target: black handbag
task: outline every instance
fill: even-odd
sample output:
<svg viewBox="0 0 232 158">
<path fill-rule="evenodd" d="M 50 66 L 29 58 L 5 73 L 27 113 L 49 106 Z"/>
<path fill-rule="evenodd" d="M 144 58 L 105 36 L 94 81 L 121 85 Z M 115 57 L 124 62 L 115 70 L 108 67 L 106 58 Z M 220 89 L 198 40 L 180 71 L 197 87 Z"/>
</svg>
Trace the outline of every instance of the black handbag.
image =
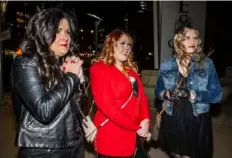
<svg viewBox="0 0 232 158">
<path fill-rule="evenodd" d="M 141 137 L 138 135 L 136 135 L 136 148 L 134 153 L 133 158 L 151 158 L 151 157 L 148 152 L 146 148 L 144 147 L 145 139 Z"/>
</svg>

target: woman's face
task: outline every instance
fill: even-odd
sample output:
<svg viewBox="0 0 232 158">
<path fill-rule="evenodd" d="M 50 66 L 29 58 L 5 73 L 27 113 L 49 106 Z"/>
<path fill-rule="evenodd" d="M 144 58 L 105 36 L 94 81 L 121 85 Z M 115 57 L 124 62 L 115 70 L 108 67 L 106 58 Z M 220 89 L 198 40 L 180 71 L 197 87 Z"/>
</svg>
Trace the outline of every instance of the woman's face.
<svg viewBox="0 0 232 158">
<path fill-rule="evenodd" d="M 115 41 L 114 50 L 114 55 L 115 61 L 121 63 L 127 61 L 129 53 L 131 52 L 131 42 L 129 38 L 127 37 L 129 36 L 123 35 L 122 35 L 120 39 L 116 42 Z"/>
<path fill-rule="evenodd" d="M 62 19 L 60 22 L 60 24 L 57 31 L 56 36 L 56 37 L 55 41 L 51 44 L 50 49 L 51 51 L 55 53 L 56 56 L 60 57 L 64 56 L 68 53 L 70 46 L 71 39 L 70 34 L 70 30 L 69 23 L 67 19 Z"/>
<path fill-rule="evenodd" d="M 185 35 L 185 40 L 183 42 L 184 48 L 185 46 L 185 51 L 188 53 L 194 53 L 196 50 L 198 46 L 200 41 L 198 33 L 196 30 L 188 30 Z"/>
</svg>

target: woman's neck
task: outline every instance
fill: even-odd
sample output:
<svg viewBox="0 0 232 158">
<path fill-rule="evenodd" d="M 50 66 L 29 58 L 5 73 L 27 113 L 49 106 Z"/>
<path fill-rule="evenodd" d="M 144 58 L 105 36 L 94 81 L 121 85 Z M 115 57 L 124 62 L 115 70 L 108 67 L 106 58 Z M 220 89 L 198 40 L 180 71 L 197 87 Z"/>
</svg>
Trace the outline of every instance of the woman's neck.
<svg viewBox="0 0 232 158">
<path fill-rule="evenodd" d="M 122 62 L 118 62 L 116 61 L 114 65 L 121 71 L 123 71 L 123 66 Z"/>
</svg>

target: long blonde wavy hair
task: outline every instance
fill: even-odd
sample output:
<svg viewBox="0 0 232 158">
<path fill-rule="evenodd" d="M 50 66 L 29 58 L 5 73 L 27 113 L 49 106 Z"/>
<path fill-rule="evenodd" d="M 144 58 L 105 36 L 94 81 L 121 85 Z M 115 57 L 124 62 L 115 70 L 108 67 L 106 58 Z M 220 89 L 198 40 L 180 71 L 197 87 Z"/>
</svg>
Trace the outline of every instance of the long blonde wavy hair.
<svg viewBox="0 0 232 158">
<path fill-rule="evenodd" d="M 125 35 L 128 37 L 131 44 L 131 50 L 129 53 L 127 61 L 123 62 L 123 73 L 126 73 L 126 68 L 134 70 L 136 72 L 138 72 L 138 68 L 137 64 L 133 61 L 132 50 L 133 45 L 133 41 L 130 35 L 127 33 L 119 29 L 115 29 L 117 30 L 114 30 L 108 34 L 104 42 L 104 46 L 102 51 L 99 55 L 99 56 L 92 60 L 92 64 L 97 62 L 102 61 L 108 65 L 114 65 L 115 63 L 114 52 L 114 48 L 117 41 L 119 41 L 122 36 Z"/>
<path fill-rule="evenodd" d="M 191 30 L 197 31 L 196 32 L 198 36 L 199 37 L 199 33 L 198 29 L 192 26 L 188 27 L 184 27 L 177 32 L 174 37 L 174 44 L 175 54 L 180 61 L 180 65 L 187 69 L 188 71 L 188 68 L 185 62 L 186 60 L 190 60 L 191 59 L 193 54 L 195 54 L 199 55 L 203 54 L 201 46 L 200 47 L 201 42 L 200 38 L 197 39 L 200 41 L 198 41 L 198 45 L 196 51 L 192 54 L 187 53 L 186 50 L 185 46 L 183 45 L 183 41 L 186 40 L 187 36 L 186 38 L 186 33 Z"/>
</svg>

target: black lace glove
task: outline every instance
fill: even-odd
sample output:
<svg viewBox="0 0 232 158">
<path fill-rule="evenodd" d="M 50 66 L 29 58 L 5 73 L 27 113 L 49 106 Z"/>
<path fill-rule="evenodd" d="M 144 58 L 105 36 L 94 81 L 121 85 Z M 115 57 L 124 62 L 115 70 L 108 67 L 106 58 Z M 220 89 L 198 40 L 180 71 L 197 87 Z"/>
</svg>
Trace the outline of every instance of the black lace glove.
<svg viewBox="0 0 232 158">
<path fill-rule="evenodd" d="M 176 88 L 175 91 L 175 93 L 176 97 L 181 98 L 185 98 L 189 99 L 191 94 L 190 95 L 190 91 L 187 89 Z"/>
<path fill-rule="evenodd" d="M 175 93 L 175 89 L 168 89 L 170 90 L 166 90 L 163 94 L 163 99 L 168 100 L 173 102 L 176 98 L 177 100 L 177 97 Z"/>
</svg>

